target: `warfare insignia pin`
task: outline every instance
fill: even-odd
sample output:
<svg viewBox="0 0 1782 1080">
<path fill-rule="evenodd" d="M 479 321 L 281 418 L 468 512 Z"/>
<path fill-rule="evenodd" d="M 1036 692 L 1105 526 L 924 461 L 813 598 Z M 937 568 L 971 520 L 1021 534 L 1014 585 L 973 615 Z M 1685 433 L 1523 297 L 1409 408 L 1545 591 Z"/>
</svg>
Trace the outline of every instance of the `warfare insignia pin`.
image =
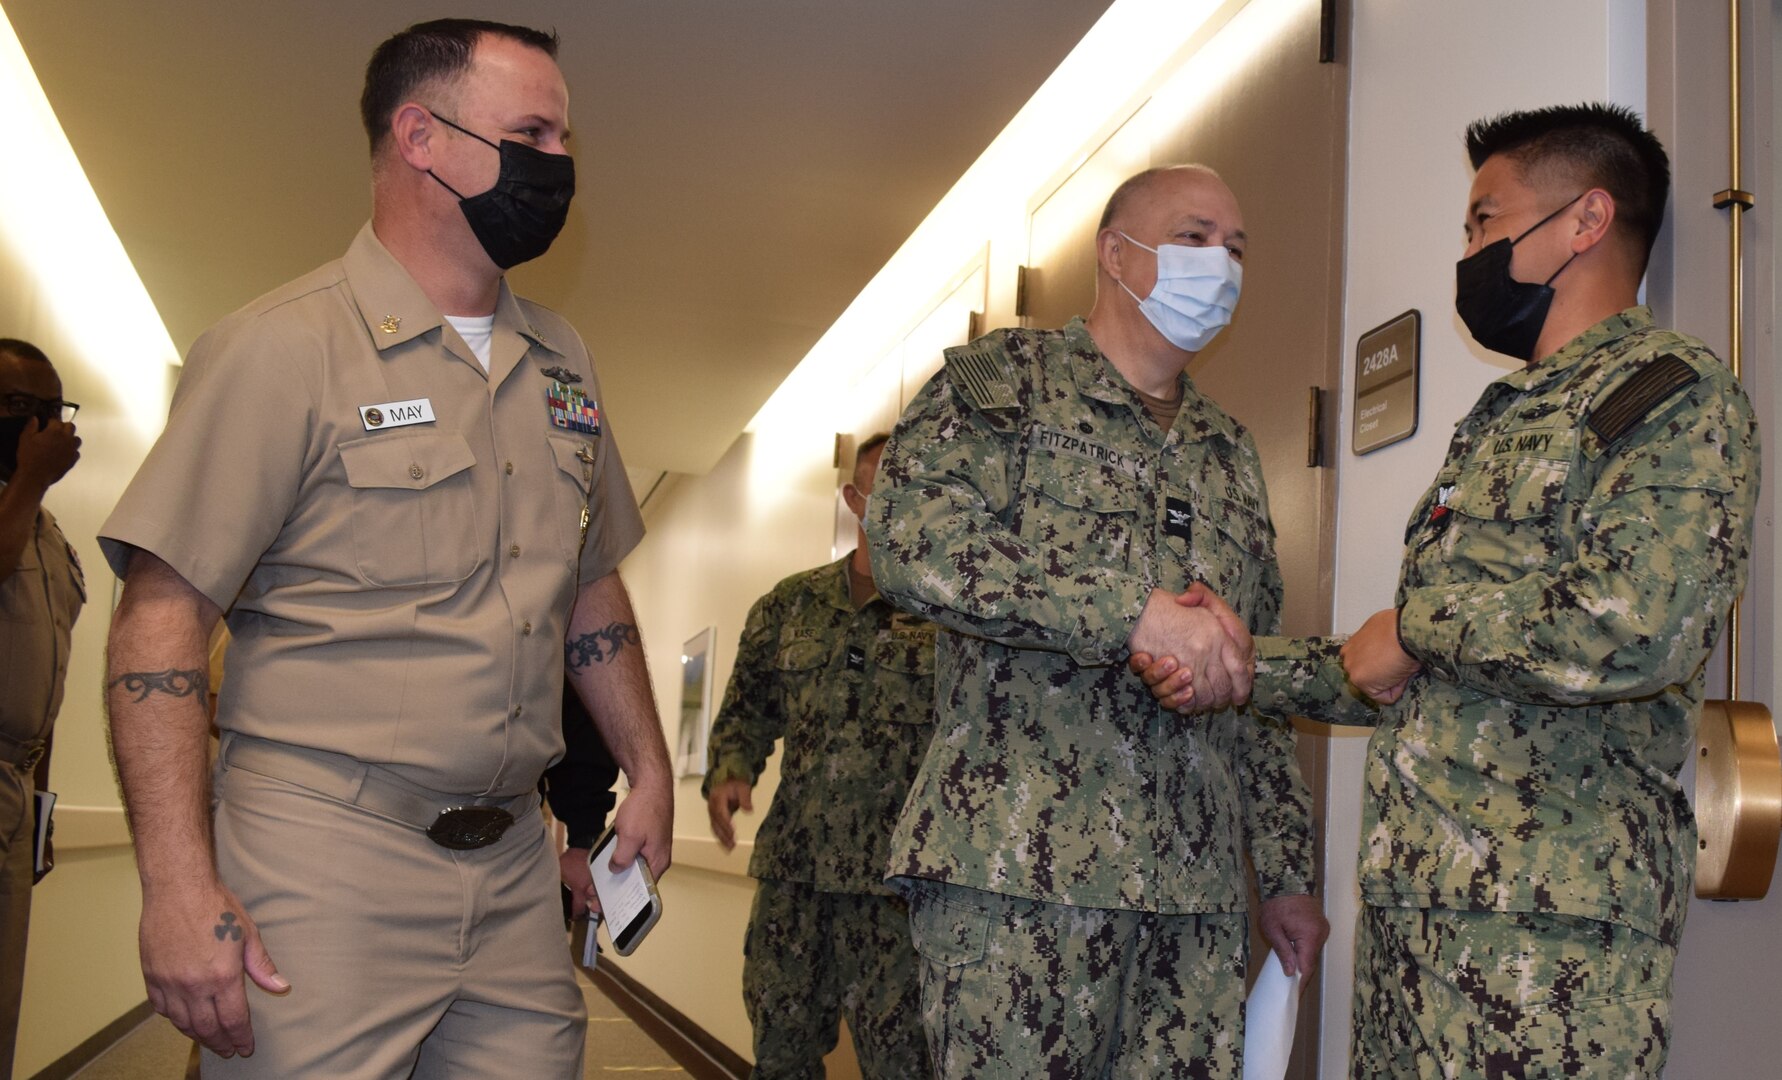
<svg viewBox="0 0 1782 1080">
<path fill-rule="evenodd" d="M 551 422 L 555 427 L 597 435 L 601 432 L 599 404 L 589 398 L 582 389 L 570 386 L 558 379 L 550 383 L 546 393 Z"/>
<path fill-rule="evenodd" d="M 541 369 L 541 373 L 559 382 L 569 384 L 582 382 L 582 376 L 578 373 L 558 366 Z"/>
</svg>

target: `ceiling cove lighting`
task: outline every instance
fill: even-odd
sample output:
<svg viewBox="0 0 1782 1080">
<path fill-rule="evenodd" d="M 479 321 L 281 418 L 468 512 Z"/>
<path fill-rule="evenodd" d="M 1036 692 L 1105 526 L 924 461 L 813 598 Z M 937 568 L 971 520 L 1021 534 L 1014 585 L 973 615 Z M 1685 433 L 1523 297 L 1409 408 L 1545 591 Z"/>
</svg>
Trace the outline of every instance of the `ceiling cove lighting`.
<svg viewBox="0 0 1782 1080">
<path fill-rule="evenodd" d="M 149 439 L 160 431 L 165 414 L 168 365 L 178 362 L 177 350 L 78 161 L 4 12 L 0 9 L 0 145 L 6 148 L 7 167 L 0 168 L 0 245 L 26 279 L 14 286 L 34 292 L 79 360 L 102 367 L 104 384 L 118 396 L 118 407 L 138 433 Z"/>
<path fill-rule="evenodd" d="M 990 243 L 994 276 L 1003 278 L 1023 259 L 1031 201 L 1083 160 L 1110 128 L 1141 108 L 1152 93 L 1169 99 L 1168 110 L 1191 107 L 1274 35 L 1274 31 L 1309 0 L 1116 0 L 812 348 L 751 421 L 746 430 L 757 433 L 833 415 L 833 403 L 844 398 L 856 369 L 892 349 L 965 263 Z M 1205 40 L 1215 40 L 1215 48 L 1201 50 Z"/>
</svg>

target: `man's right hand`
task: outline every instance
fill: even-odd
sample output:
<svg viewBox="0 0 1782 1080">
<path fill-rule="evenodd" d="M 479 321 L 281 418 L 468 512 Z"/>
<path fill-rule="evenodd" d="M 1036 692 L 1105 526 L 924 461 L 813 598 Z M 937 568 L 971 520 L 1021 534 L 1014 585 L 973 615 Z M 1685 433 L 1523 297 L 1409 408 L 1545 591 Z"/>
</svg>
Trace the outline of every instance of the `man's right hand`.
<svg viewBox="0 0 1782 1080">
<path fill-rule="evenodd" d="M 1254 646 L 1247 628 L 1234 611 L 1200 582 L 1178 597 L 1154 590 L 1128 644 L 1134 652 L 1129 663 L 1162 706 L 1184 714 L 1219 710 L 1247 701 L 1254 673 Z"/>
<path fill-rule="evenodd" d="M 140 929 L 140 948 L 148 998 L 155 1011 L 167 1017 L 181 1033 L 199 1042 L 223 1058 L 251 1054 L 255 1049 L 243 974 L 268 993 L 283 994 L 291 988 L 289 982 L 280 976 L 262 943 L 256 926 L 231 891 L 214 882 L 165 896 L 145 894 Z"/>
<path fill-rule="evenodd" d="M 79 459 L 81 442 L 72 423 L 55 419 L 45 421 L 41 427 L 26 421 L 18 441 L 15 481 L 47 489 L 65 476 Z"/>
<path fill-rule="evenodd" d="M 714 785 L 708 797 L 708 812 L 714 836 L 727 851 L 735 848 L 735 836 L 732 817 L 737 808 L 752 812 L 752 785 L 743 780 L 733 778 Z"/>
</svg>

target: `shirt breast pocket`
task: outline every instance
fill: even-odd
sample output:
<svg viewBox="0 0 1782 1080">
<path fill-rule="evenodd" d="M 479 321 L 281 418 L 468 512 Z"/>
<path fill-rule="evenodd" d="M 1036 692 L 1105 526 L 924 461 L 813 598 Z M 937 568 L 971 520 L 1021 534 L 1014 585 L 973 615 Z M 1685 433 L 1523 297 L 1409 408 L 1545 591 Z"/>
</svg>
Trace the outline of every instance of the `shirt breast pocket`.
<svg viewBox="0 0 1782 1080">
<path fill-rule="evenodd" d="M 1566 488 L 1572 466 L 1570 462 L 1540 458 L 1497 458 L 1470 465 L 1462 471 L 1446 506 L 1456 517 L 1439 542 L 1441 559 L 1450 567 L 1465 566 L 1489 580 L 1510 581 L 1524 577 L 1533 567 L 1550 565 L 1556 556 L 1564 557 L 1571 546 L 1565 526 Z"/>
<path fill-rule="evenodd" d="M 886 630 L 879 633 L 872 650 L 872 664 L 879 705 L 892 721 L 911 724 L 926 724 L 933 720 L 934 632 Z"/>
<path fill-rule="evenodd" d="M 592 513 L 590 502 L 595 460 L 599 436 L 582 437 L 550 434 L 547 438 L 557 469 L 555 484 L 558 535 L 568 561 L 572 566 L 579 562 L 584 540 L 582 517 L 585 510 Z"/>
<path fill-rule="evenodd" d="M 1035 454 L 1028 462 L 1025 479 L 1026 496 L 1020 535 L 1039 548 L 1046 573 L 1067 576 L 1072 566 L 1087 564 L 1124 570 L 1129 565 L 1138 517 L 1139 499 L 1137 483 L 1117 470 L 1066 458 Z"/>
<path fill-rule="evenodd" d="M 37 553 L 35 537 L 28 534 L 12 574 L 4 582 L 0 582 L 0 622 L 19 623 L 47 622 L 50 615 L 44 603 L 43 569 Z"/>
<path fill-rule="evenodd" d="M 340 444 L 339 451 L 349 486 L 353 489 L 352 523 L 355 555 L 359 571 L 369 583 L 386 586 L 408 586 L 460 582 L 471 576 L 481 560 L 477 536 L 471 470 L 476 458 L 464 438 L 457 433 L 440 431 L 395 436 L 381 435 Z"/>
</svg>

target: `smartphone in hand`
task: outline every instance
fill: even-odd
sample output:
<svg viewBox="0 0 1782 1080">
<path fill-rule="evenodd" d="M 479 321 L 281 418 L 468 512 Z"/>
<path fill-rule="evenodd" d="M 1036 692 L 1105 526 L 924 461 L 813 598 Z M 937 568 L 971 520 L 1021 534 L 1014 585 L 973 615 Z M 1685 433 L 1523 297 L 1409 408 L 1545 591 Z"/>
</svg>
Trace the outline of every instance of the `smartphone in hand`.
<svg viewBox="0 0 1782 1080">
<path fill-rule="evenodd" d="M 627 869 L 615 873 L 610 866 L 617 840 L 616 833 L 609 827 L 592 849 L 589 860 L 589 867 L 610 940 L 619 956 L 629 955 L 660 918 L 663 905 L 647 863 L 640 854 Z"/>
</svg>

